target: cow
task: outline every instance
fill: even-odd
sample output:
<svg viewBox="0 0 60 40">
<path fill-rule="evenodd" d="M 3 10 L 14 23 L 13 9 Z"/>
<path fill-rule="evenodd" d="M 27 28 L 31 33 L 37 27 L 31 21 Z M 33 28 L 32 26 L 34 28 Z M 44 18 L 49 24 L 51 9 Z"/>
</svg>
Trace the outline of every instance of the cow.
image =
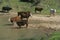
<svg viewBox="0 0 60 40">
<path fill-rule="evenodd" d="M 41 12 L 43 9 L 44 8 L 35 7 L 35 14 L 36 12 L 36 11 L 40 11 L 40 14 Z"/>
<path fill-rule="evenodd" d="M 21 21 L 20 17 L 18 16 L 13 17 L 9 18 L 9 21 L 13 24 L 15 22 Z"/>
<path fill-rule="evenodd" d="M 50 12 L 50 16 L 53 16 L 51 15 L 55 16 L 56 10 L 57 9 L 52 9 L 51 7 Z"/>
<path fill-rule="evenodd" d="M 2 11 L 4 12 L 8 12 L 13 9 L 10 7 L 5 6 L 7 7 L 2 7 Z"/>
</svg>

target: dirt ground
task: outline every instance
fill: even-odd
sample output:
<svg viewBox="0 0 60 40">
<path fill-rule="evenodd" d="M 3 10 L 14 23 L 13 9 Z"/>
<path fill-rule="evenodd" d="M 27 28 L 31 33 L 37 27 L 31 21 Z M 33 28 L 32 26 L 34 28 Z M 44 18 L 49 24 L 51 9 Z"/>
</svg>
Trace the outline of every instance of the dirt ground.
<svg viewBox="0 0 60 40">
<path fill-rule="evenodd" d="M 34 14 L 29 18 L 29 27 L 27 28 L 32 28 L 30 27 L 35 28 L 39 28 L 43 26 L 44 27 L 50 28 L 49 27 L 56 29 L 60 29 L 60 15 L 51 16 L 47 15 Z M 9 13 L 5 14 L 7 13 L 3 14 L 10 17 L 8 18 L 16 16 L 17 16 L 17 12 L 10 12 L 12 13 L 7 14 Z M 15 16 L 13 16 L 13 15 L 14 15 Z M 15 25 L 16 25 L 16 24 L 15 23 Z"/>
<path fill-rule="evenodd" d="M 38 27 L 38 28 L 40 27 L 43 26 L 43 27 L 48 27 L 48 28 L 51 27 L 51 28 L 60 29 L 60 16 L 59 15 L 56 15 L 56 16 L 51 16 L 51 17 L 45 15 L 34 15 L 32 17 L 29 18 L 29 23 L 33 23 L 33 24 L 29 24 L 30 27 L 31 26 L 34 25 L 33 27 Z M 35 24 L 35 25 L 34 25 Z"/>
<path fill-rule="evenodd" d="M 10 40 L 8 39 L 12 40 L 21 39 L 26 39 L 35 38 L 33 39 L 37 38 L 37 40 L 39 39 L 40 40 L 40 38 L 43 34 L 43 36 L 46 35 L 48 35 L 45 37 L 49 37 L 51 33 L 56 31 L 56 30 L 60 29 L 60 16 L 58 15 L 49 17 L 49 15 L 46 15 L 34 14 L 29 18 L 29 25 L 27 29 L 26 30 L 25 26 L 21 26 L 24 28 L 20 29 L 12 29 L 12 27 L 17 27 L 16 23 L 15 25 L 11 25 L 11 23 L 7 20 L 11 17 L 13 17 L 13 15 L 16 16 L 18 15 L 13 12 L 9 14 L 8 13 L 6 14 L 0 14 L 0 36 L 1 34 L 0 39 L 5 40 Z M 36 38 L 36 36 L 37 36 L 37 37 Z"/>
<path fill-rule="evenodd" d="M 56 29 L 60 29 L 60 15 L 51 16 L 47 15 L 34 14 L 29 18 L 29 27 L 27 28 L 39 28 L 43 26 L 44 27 L 51 28 L 49 27 Z M 12 15 L 17 16 L 17 12 L 13 12 L 9 14 L 10 17 L 14 16 Z"/>
</svg>

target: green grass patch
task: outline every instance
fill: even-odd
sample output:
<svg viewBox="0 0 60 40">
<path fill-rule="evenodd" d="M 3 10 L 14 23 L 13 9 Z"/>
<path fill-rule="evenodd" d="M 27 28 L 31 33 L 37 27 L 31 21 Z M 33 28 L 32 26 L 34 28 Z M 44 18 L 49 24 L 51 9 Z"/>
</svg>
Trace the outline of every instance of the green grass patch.
<svg viewBox="0 0 60 40">
<path fill-rule="evenodd" d="M 54 32 L 50 38 L 48 39 L 51 40 L 60 40 L 60 32 Z"/>
</svg>

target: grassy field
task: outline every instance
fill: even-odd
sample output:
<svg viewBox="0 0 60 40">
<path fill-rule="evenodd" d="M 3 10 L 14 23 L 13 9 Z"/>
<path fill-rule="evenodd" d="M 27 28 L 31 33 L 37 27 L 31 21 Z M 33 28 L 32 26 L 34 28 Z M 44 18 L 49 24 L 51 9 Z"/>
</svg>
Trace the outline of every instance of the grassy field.
<svg viewBox="0 0 60 40">
<path fill-rule="evenodd" d="M 24 2 L 22 2 L 18 0 L 2 0 L 2 3 L 0 3 L 1 4 L 0 7 L 0 11 L 3 6 L 7 6 L 7 5 L 13 8 L 13 11 L 32 11 L 30 12 L 35 13 L 34 10 L 35 6 L 32 6 L 31 8 L 32 3 Z M 56 9 L 57 10 L 57 14 L 59 14 L 60 12 L 60 4 L 59 6 L 60 2 L 59 0 L 41 0 L 41 2 L 37 5 L 42 5 L 39 7 L 43 7 L 44 9 L 42 12 L 42 14 L 46 15 L 44 14 L 49 14 L 50 8 Z"/>
<path fill-rule="evenodd" d="M 51 40 L 60 40 L 60 32 L 58 31 L 59 32 L 54 32 L 50 38 L 48 39 Z"/>
</svg>

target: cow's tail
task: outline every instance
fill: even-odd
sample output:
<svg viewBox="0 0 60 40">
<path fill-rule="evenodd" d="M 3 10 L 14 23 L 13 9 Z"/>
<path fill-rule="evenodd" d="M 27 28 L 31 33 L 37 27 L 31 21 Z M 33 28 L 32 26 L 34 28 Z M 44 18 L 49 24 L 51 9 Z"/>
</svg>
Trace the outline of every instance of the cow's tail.
<svg viewBox="0 0 60 40">
<path fill-rule="evenodd" d="M 11 22 L 10 18 L 9 17 L 8 21 Z"/>
</svg>

